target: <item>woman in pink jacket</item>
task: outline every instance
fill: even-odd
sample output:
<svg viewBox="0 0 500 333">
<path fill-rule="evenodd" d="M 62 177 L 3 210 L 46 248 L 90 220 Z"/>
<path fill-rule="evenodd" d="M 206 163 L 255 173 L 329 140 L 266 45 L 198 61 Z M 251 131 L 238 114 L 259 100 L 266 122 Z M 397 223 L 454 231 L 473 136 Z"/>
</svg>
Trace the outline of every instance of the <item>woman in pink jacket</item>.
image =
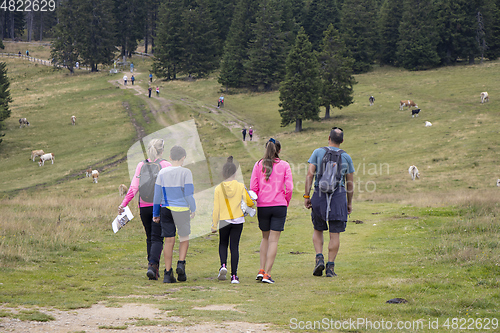
<svg viewBox="0 0 500 333">
<path fill-rule="evenodd" d="M 146 233 L 147 251 L 149 264 L 148 265 L 148 277 L 152 280 L 157 280 L 159 275 L 158 272 L 160 258 L 150 258 L 152 243 L 159 243 L 157 246 L 163 247 L 163 239 L 161 236 L 161 225 L 158 223 L 153 223 L 153 201 L 151 196 L 151 201 L 143 199 L 140 194 L 139 199 L 139 204 L 140 216 Z M 149 165 L 153 162 L 159 165 L 160 169 L 171 165 L 168 161 L 161 159 L 164 148 L 164 141 L 161 139 L 153 139 L 148 143 L 147 151 L 148 159 L 138 163 L 135 173 L 128 191 L 124 199 L 118 209 L 118 213 L 121 214 L 130 201 L 132 200 L 139 190 L 141 171 L 146 161 Z M 154 194 L 154 182 L 153 180 L 152 194 Z M 152 262 L 156 263 L 156 266 L 150 263 Z M 155 228 L 159 228 L 159 230 L 154 230 Z M 150 169 L 153 170 L 154 166 Z M 157 251 L 152 251 L 156 253 Z"/>
<path fill-rule="evenodd" d="M 257 162 L 254 166 L 251 177 L 251 190 L 257 194 L 257 210 L 259 226 L 262 232 L 262 240 L 260 246 L 260 269 L 256 279 L 266 283 L 274 283 L 270 274 L 277 252 L 278 241 L 281 233 L 284 229 L 288 205 L 291 199 L 293 188 L 293 180 L 291 170 L 289 164 L 278 157 L 281 150 L 281 145 L 279 141 L 272 138 L 266 144 L 266 151 L 263 158 Z"/>
</svg>

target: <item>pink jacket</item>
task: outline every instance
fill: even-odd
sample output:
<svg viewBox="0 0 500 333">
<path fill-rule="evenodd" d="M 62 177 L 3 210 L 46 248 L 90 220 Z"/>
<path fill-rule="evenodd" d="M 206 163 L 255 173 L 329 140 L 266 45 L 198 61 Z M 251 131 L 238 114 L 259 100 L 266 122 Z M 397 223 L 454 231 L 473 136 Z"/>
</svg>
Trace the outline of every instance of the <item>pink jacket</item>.
<svg viewBox="0 0 500 333">
<path fill-rule="evenodd" d="M 140 180 L 139 178 L 142 165 L 143 167 L 144 161 L 142 161 L 138 163 L 135 173 L 128 191 L 121 205 L 122 206 L 124 207 L 128 205 L 128 204 L 134 197 L 137 193 L 139 189 L 139 184 Z M 140 198 L 139 199 L 139 207 L 148 207 L 153 206 L 153 203 L 149 203 L 144 201 Z M 164 168 L 172 165 L 168 162 L 169 161 L 164 160 L 159 163 Z"/>
<path fill-rule="evenodd" d="M 278 162 L 273 165 L 272 172 L 268 180 L 265 179 L 265 175 L 262 171 L 262 159 L 261 161 L 256 162 L 253 169 L 251 177 L 250 189 L 256 193 L 258 197 L 257 202 L 257 207 L 282 206 L 288 206 L 291 199 L 293 188 L 293 180 L 291 170 L 289 164 L 282 160 L 275 160 Z"/>
</svg>

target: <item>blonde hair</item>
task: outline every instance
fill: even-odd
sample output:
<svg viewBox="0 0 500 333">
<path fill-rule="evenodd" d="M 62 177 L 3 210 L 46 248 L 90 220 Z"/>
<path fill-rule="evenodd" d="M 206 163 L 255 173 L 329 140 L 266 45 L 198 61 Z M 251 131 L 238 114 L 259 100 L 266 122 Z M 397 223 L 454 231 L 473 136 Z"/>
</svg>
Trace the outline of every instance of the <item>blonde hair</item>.
<svg viewBox="0 0 500 333">
<path fill-rule="evenodd" d="M 163 154 L 164 146 L 164 141 L 161 139 L 152 139 L 149 143 L 147 148 L 147 152 L 148 158 L 151 162 L 153 162 L 157 159 Z"/>
</svg>

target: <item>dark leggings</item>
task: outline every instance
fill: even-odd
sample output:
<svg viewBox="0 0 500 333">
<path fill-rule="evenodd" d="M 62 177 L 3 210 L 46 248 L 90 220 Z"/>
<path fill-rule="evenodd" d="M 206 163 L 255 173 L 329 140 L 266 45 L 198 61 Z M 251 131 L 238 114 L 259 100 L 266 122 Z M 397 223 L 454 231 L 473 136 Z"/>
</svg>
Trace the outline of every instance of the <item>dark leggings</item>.
<svg viewBox="0 0 500 333">
<path fill-rule="evenodd" d="M 149 262 L 158 264 L 160 259 L 161 254 L 163 247 L 163 239 L 161 236 L 161 227 L 160 223 L 155 223 L 152 221 L 153 217 L 153 206 L 147 207 L 140 207 L 140 214 L 143 225 L 146 233 L 147 239 L 147 253 Z"/>
<path fill-rule="evenodd" d="M 221 265 L 225 263 L 227 267 L 227 258 L 228 254 L 227 250 L 229 244 L 231 255 L 231 275 L 237 275 L 237 271 L 239 259 L 239 244 L 242 231 L 243 227 L 243 223 L 239 224 L 232 224 L 225 221 L 220 221 L 219 238 L 219 253 Z"/>
</svg>

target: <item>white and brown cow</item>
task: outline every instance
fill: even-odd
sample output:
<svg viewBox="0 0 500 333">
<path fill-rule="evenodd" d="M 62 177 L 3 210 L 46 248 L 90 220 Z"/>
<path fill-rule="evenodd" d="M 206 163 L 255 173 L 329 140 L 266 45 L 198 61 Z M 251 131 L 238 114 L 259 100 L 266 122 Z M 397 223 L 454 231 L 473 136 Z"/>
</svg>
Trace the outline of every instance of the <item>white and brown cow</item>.
<svg viewBox="0 0 500 333">
<path fill-rule="evenodd" d="M 76 118 L 73 114 L 73 116 L 71 116 L 72 125 L 75 125 L 76 123 Z"/>
<path fill-rule="evenodd" d="M 412 180 L 419 179 L 420 175 L 418 169 L 415 165 L 413 165 L 409 167 L 408 171 L 411 176 Z"/>
<path fill-rule="evenodd" d="M 481 102 L 482 104 L 489 101 L 489 96 L 487 92 L 481 92 L 480 96 L 481 98 Z"/>
<path fill-rule="evenodd" d="M 28 120 L 27 122 L 27 118 L 21 118 L 19 119 L 20 127 L 21 129 L 25 124 L 25 126 L 29 126 L 30 124 Z"/>
<path fill-rule="evenodd" d="M 33 150 L 31 153 L 31 155 L 30 160 L 31 158 L 34 163 L 36 157 L 44 155 L 44 151 L 42 150 Z"/>
<path fill-rule="evenodd" d="M 92 174 L 93 183 L 98 183 L 98 180 L 99 174 L 98 170 L 93 170 L 91 176 Z"/>
<path fill-rule="evenodd" d="M 418 108 L 418 105 L 414 102 L 411 100 L 401 100 L 400 103 L 400 110 L 404 110 L 403 109 L 406 105 L 409 108 L 413 107 Z"/>
<path fill-rule="evenodd" d="M 51 160 L 53 165 L 54 163 L 55 157 L 53 153 L 48 153 L 41 156 L 39 162 L 38 161 L 39 166 L 43 166 L 45 161 L 47 161 Z"/>
</svg>

